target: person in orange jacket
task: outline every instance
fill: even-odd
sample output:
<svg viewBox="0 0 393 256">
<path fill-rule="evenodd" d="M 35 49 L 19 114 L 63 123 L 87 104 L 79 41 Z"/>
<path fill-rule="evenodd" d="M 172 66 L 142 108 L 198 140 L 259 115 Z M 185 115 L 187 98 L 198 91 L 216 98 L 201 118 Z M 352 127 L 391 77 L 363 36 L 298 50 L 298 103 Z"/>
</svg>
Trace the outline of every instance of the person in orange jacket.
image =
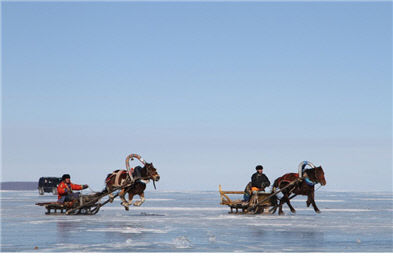
<svg viewBox="0 0 393 256">
<path fill-rule="evenodd" d="M 88 185 L 80 185 L 71 183 L 69 174 L 63 174 L 61 183 L 58 185 L 57 189 L 58 193 L 58 201 L 59 203 L 63 203 L 68 201 L 72 201 L 79 198 L 80 194 L 80 192 L 74 193 L 73 190 L 82 190 L 88 188 Z"/>
</svg>

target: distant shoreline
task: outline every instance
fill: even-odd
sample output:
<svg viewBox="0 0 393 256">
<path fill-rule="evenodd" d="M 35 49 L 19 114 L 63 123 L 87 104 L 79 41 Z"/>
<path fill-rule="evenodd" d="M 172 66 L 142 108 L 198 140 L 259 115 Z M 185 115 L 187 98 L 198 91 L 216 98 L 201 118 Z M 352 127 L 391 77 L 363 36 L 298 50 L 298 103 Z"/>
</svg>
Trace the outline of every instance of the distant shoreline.
<svg viewBox="0 0 393 256">
<path fill-rule="evenodd" d="M 26 182 L 0 182 L 0 190 L 34 190 L 38 189 L 38 182 L 28 181 Z"/>
</svg>

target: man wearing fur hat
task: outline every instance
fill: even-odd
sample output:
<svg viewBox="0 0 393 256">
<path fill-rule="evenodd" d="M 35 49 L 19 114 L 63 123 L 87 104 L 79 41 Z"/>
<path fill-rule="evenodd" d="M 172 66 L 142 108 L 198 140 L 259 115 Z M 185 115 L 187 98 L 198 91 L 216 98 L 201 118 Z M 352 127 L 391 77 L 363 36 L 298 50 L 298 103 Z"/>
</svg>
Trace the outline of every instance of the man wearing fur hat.
<svg viewBox="0 0 393 256">
<path fill-rule="evenodd" d="M 79 192 L 75 193 L 74 194 L 73 190 L 82 190 L 88 188 L 88 185 L 80 185 L 71 183 L 69 174 L 63 174 L 61 183 L 58 185 L 57 189 L 58 193 L 58 201 L 59 203 L 63 203 L 68 201 L 72 201 L 79 198 L 80 194 Z"/>
<path fill-rule="evenodd" d="M 268 187 L 270 186 L 270 182 L 266 175 L 264 174 L 263 173 L 263 167 L 262 165 L 258 165 L 257 164 L 256 169 L 257 172 L 252 175 L 251 180 L 252 183 L 251 188 L 252 191 L 264 191 L 266 187 Z"/>
</svg>

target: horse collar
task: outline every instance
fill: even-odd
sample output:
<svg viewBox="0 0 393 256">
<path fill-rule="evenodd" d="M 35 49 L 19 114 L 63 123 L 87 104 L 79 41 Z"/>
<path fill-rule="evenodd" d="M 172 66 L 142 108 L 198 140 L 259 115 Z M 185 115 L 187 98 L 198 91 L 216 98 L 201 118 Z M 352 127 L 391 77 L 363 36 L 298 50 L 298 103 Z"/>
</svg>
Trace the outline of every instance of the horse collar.
<svg viewBox="0 0 393 256">
<path fill-rule="evenodd" d="M 307 185 L 312 186 L 316 185 L 318 182 L 314 182 L 312 181 L 307 177 L 303 180 L 305 181 Z"/>
<path fill-rule="evenodd" d="M 134 168 L 130 168 L 129 172 L 128 170 L 128 176 L 129 174 L 130 178 L 134 178 L 133 177 Z"/>
</svg>

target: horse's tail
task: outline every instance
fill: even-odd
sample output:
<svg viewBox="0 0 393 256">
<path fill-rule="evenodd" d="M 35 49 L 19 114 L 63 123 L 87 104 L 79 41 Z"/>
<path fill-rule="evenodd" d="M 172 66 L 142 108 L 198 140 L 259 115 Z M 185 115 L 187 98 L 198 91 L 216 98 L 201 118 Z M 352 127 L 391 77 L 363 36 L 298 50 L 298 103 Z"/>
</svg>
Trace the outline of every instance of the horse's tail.
<svg viewBox="0 0 393 256">
<path fill-rule="evenodd" d="M 112 175 L 113 175 L 113 173 L 109 173 L 111 174 L 108 174 L 105 180 L 105 183 L 107 183 Z"/>
</svg>

